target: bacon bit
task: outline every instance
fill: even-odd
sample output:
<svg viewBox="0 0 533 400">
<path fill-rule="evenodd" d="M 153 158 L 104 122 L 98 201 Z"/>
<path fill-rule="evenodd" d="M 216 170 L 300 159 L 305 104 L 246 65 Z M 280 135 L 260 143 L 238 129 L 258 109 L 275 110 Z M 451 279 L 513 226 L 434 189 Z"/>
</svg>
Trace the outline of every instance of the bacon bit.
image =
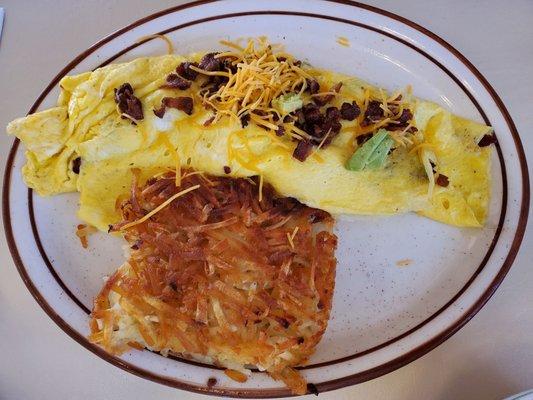
<svg viewBox="0 0 533 400">
<path fill-rule="evenodd" d="M 204 55 L 199 64 L 198 68 L 207 71 L 220 71 L 222 68 L 222 63 L 220 59 L 215 57 L 218 53 L 209 53 L 205 55 Z"/>
<path fill-rule="evenodd" d="M 229 378 L 240 383 L 243 383 L 247 381 L 248 377 L 244 374 L 238 371 L 231 369 L 225 369 L 224 372 Z"/>
<path fill-rule="evenodd" d="M 342 82 L 339 82 L 334 86 L 328 94 L 321 95 L 317 96 L 313 96 L 313 100 L 317 105 L 322 106 L 323 106 L 332 100 L 335 96 L 335 95 L 339 93 L 342 87 Z"/>
<path fill-rule="evenodd" d="M 481 147 L 486 147 L 497 142 L 496 137 L 492 134 L 485 134 L 478 143 L 478 146 Z"/>
<path fill-rule="evenodd" d="M 298 119 L 298 123 L 302 125 L 305 124 L 318 124 L 322 122 L 324 118 L 320 111 L 319 107 L 312 103 L 308 103 L 302 108 L 301 113 L 297 114 Z"/>
<path fill-rule="evenodd" d="M 81 157 L 76 157 L 72 162 L 72 170 L 75 174 L 79 174 L 80 173 L 81 161 Z"/>
<path fill-rule="evenodd" d="M 157 117 L 162 118 L 165 113 L 167 108 L 174 108 L 184 112 L 189 115 L 191 115 L 193 110 L 193 99 L 190 97 L 164 97 L 162 100 L 162 104 L 160 108 L 152 110 Z"/>
<path fill-rule="evenodd" d="M 117 89 L 115 89 L 115 94 L 114 99 L 117 104 L 121 114 L 122 118 L 131 117 L 133 123 L 135 124 L 134 120 L 135 121 L 139 121 L 144 118 L 141 101 L 136 97 L 134 95 L 132 86 L 128 83 L 124 83 Z"/>
<path fill-rule="evenodd" d="M 342 126 L 340 122 L 341 113 L 337 107 L 328 107 L 323 114 L 315 103 L 308 103 L 295 113 L 294 117 L 296 118 L 295 125 L 290 128 L 293 136 L 297 136 L 297 140 L 308 142 L 312 145 L 318 145 L 318 149 L 328 146 L 341 130 Z M 301 151 L 305 150 L 306 145 L 302 144 L 294 156 L 298 159 L 301 154 L 307 158 L 310 154 L 300 153 Z M 319 158 L 315 151 L 313 155 Z"/>
<path fill-rule="evenodd" d="M 166 111 L 166 107 L 164 105 L 160 105 L 162 106 L 158 109 L 153 109 L 153 113 L 159 118 L 163 118 Z"/>
<path fill-rule="evenodd" d="M 193 99 L 190 97 L 178 97 L 176 98 L 165 98 L 163 99 L 163 103 L 166 107 L 170 108 L 174 108 L 182 111 L 189 115 L 191 115 L 193 110 Z"/>
<path fill-rule="evenodd" d="M 356 141 L 359 146 L 363 144 L 373 136 L 373 134 L 372 132 L 356 136 Z"/>
<path fill-rule="evenodd" d="M 369 102 L 369 103 L 365 112 L 363 121 L 362 125 L 365 126 L 378 122 L 384 117 L 384 111 L 381 107 L 381 103 L 377 100 L 373 100 Z"/>
<path fill-rule="evenodd" d="M 174 89 L 185 90 L 191 87 L 192 82 L 183 78 L 176 74 L 169 74 L 166 79 L 167 83 L 160 87 L 163 88 Z"/>
<path fill-rule="evenodd" d="M 304 162 L 311 153 L 313 145 L 309 142 L 304 140 L 300 140 L 297 145 L 293 153 L 293 157 L 302 162 Z"/>
<path fill-rule="evenodd" d="M 248 124 L 250 120 L 250 114 L 245 114 L 240 117 L 240 119 L 242 128 L 245 128 Z"/>
<path fill-rule="evenodd" d="M 320 86 L 317 80 L 315 79 L 306 79 L 306 85 L 307 83 L 306 91 L 313 95 L 318 93 L 320 89 Z"/>
<path fill-rule="evenodd" d="M 177 74 L 178 74 L 185 79 L 192 81 L 193 81 L 197 78 L 198 74 L 199 73 L 190 68 L 191 66 L 195 67 L 199 67 L 197 63 L 187 62 L 182 62 L 176 69 Z"/>
<path fill-rule="evenodd" d="M 355 120 L 360 114 L 360 109 L 355 101 L 354 100 L 351 104 L 346 102 L 343 103 L 340 110 L 342 118 L 346 120 L 351 121 Z"/>
<path fill-rule="evenodd" d="M 399 124 L 404 124 L 406 125 L 412 120 L 413 116 L 412 112 L 408 109 L 404 109 L 401 114 L 398 120 L 401 123 Z"/>
<path fill-rule="evenodd" d="M 329 107 L 326 109 L 325 118 L 327 120 L 334 120 L 336 121 L 340 119 L 341 117 L 341 113 L 337 107 Z"/>
<path fill-rule="evenodd" d="M 436 184 L 442 187 L 446 187 L 449 185 L 449 181 L 448 177 L 442 174 L 438 174 L 438 175 L 435 182 L 436 182 Z"/>
</svg>

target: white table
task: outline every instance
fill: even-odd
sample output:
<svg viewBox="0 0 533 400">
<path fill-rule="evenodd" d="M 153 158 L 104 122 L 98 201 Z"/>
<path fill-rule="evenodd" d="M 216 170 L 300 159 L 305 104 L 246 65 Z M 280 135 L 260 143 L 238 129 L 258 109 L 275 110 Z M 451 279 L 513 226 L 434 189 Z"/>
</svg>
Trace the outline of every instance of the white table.
<svg viewBox="0 0 533 400">
<path fill-rule="evenodd" d="M 360 385 L 322 394 L 321 399 L 499 399 L 533 386 L 533 223 L 530 223 L 520 252 L 509 274 L 495 295 L 477 316 L 452 338 L 422 358 L 388 375 Z M 180 391 L 141 379 L 104 362 L 68 337 L 46 316 L 25 288 L 10 257 L 2 230 L 0 245 L 0 399 L 174 399 L 204 399 L 208 397 Z M 145 15 L 179 3 L 175 0 L 146 1 L 140 0 L 94 0 L 74 3 L 66 0 L 43 0 L 36 2 L 21 0 L 5 0 L 0 3 L 7 11 L 0 47 L 0 126 L 4 127 L 12 119 L 25 114 L 46 83 L 75 55 L 105 35 Z M 452 43 L 478 67 L 499 93 L 515 121 L 528 154 L 531 175 L 533 160 L 533 0 L 485 1 L 373 0 L 367 2 L 414 20 Z M 12 139 L 2 134 L 0 140 L 2 171 Z"/>
</svg>

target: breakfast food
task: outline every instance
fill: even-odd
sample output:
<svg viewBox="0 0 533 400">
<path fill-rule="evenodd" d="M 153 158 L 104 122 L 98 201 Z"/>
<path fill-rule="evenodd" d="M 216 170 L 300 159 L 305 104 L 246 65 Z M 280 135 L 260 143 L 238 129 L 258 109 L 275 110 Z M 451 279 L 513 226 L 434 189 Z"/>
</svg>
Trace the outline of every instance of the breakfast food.
<svg viewBox="0 0 533 400">
<path fill-rule="evenodd" d="M 228 375 L 245 381 L 248 373 L 246 366 L 254 366 L 285 382 L 295 393 L 306 394 L 306 382 L 294 367 L 306 362 L 327 327 L 334 285 L 336 236 L 331 233 L 333 219 L 328 213 L 305 206 L 292 198 L 278 198 L 270 186 L 264 186 L 262 202 L 258 200 L 257 181 L 208 176 L 191 171 L 183 171 L 180 186 L 176 186 L 174 172 L 151 179 L 141 188 L 135 180 L 129 198 L 120 205 L 122 221 L 112 226 L 112 231 L 122 232 L 129 246 L 127 260 L 108 280 L 95 301 L 91 324 L 92 332 L 90 339 L 115 355 L 136 348 L 146 348 L 166 354 L 170 353 L 226 367 Z"/>
<path fill-rule="evenodd" d="M 128 194 L 132 167 L 139 168 L 144 179 L 165 169 L 193 168 L 217 176 L 245 177 L 256 176 L 272 185 L 279 194 L 296 198 L 304 204 L 334 213 L 378 215 L 414 211 L 436 220 L 458 226 L 482 226 L 486 218 L 490 192 L 490 156 L 491 128 L 456 116 L 436 104 L 414 98 L 408 91 L 390 94 L 355 78 L 313 68 L 263 41 L 250 41 L 246 47 L 231 44 L 230 51 L 184 56 L 171 55 L 137 59 L 127 63 L 109 65 L 91 72 L 63 78 L 57 107 L 14 121 L 8 127 L 8 132 L 20 138 L 26 146 L 27 162 L 23 170 L 25 182 L 43 196 L 78 190 L 81 194 L 79 218 L 104 231 L 120 217 L 114 203 Z M 370 139 L 378 134 L 381 141 Z"/>
<path fill-rule="evenodd" d="M 122 235 L 128 244 L 127 260 L 107 281 L 94 303 L 90 339 L 115 355 L 137 347 L 221 365 L 233 379 L 244 382 L 251 366 L 265 371 L 299 394 L 306 393 L 306 381 L 295 368 L 308 360 L 327 327 L 334 287 L 336 238 L 331 213 L 378 215 L 412 212 L 455 226 L 480 227 L 486 222 L 490 193 L 490 146 L 495 140 L 490 127 L 454 115 L 439 105 L 413 97 L 410 89 L 389 93 L 354 77 L 312 67 L 261 38 L 242 44 L 221 42 L 228 50 L 201 54 L 146 57 L 61 79 L 58 106 L 11 122 L 6 129 L 25 144 L 27 161 L 22 171 L 26 184 L 42 196 L 78 191 L 80 195 L 78 236 L 85 248 L 91 229 Z"/>
</svg>

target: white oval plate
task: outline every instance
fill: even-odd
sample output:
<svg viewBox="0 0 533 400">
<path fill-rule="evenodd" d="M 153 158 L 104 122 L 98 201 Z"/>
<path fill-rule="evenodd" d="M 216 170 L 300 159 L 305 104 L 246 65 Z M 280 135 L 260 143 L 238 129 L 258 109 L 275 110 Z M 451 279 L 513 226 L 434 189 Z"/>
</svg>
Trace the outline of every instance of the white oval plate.
<svg viewBox="0 0 533 400">
<path fill-rule="evenodd" d="M 165 43 L 157 39 L 137 41 L 144 36 L 162 32 L 171 39 L 178 53 L 218 49 L 220 40 L 267 35 L 272 42 L 281 42 L 298 57 L 315 65 L 358 76 L 391 90 L 413 84 L 415 95 L 438 102 L 455 113 L 494 126 L 498 141 L 492 162 L 493 185 L 489 220 L 483 229 L 459 229 L 411 214 L 393 217 L 340 218 L 336 227 L 339 238 L 337 275 L 332 316 L 328 329 L 315 354 L 303 370 L 312 390 L 325 391 L 371 379 L 391 371 L 423 355 L 452 335 L 483 306 L 506 274 L 518 250 L 525 228 L 529 199 L 529 187 L 524 155 L 518 134 L 503 104 L 486 80 L 461 54 L 435 35 L 405 19 L 372 7 L 344 1 L 293 0 L 246 1 L 230 0 L 222 3 L 209 1 L 192 3 L 149 16 L 105 38 L 73 60 L 50 84 L 32 107 L 31 112 L 53 106 L 57 98 L 57 82 L 63 75 L 79 73 L 112 62 L 126 61 L 141 56 L 163 54 L 166 50 Z M 230 380 L 216 367 L 165 357 L 147 351 L 133 351 L 120 357 L 111 356 L 87 341 L 89 312 L 93 298 L 102 286 L 102 278 L 122 263 L 121 240 L 101 234 L 90 237 L 90 248 L 83 251 L 75 235 L 77 194 L 40 198 L 25 187 L 19 171 L 25 160 L 22 147 L 15 141 L 6 170 L 3 210 L 6 232 L 15 263 L 33 296 L 58 325 L 81 344 L 109 362 L 145 378 L 187 390 L 238 397 L 274 397 L 290 395 L 281 383 L 273 381 L 265 373 L 254 373 L 244 385 Z M 338 37 L 347 37 L 351 45 L 345 48 L 336 43 Z M 412 260 L 408 267 L 398 267 L 397 261 Z M 213 388 L 206 383 L 213 376 L 218 382 Z"/>
</svg>

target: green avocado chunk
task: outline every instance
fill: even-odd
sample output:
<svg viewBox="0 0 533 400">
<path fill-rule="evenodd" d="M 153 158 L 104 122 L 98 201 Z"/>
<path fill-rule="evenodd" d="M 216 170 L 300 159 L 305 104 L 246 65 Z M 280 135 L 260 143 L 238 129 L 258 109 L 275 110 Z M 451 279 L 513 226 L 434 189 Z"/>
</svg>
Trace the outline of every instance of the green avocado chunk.
<svg viewBox="0 0 533 400">
<path fill-rule="evenodd" d="M 394 140 L 390 137 L 389 132 L 384 129 L 380 129 L 374 136 L 357 149 L 348 161 L 346 165 L 346 168 L 351 171 L 362 171 L 366 169 L 374 170 L 383 167 L 386 161 L 389 152 L 394 142 Z"/>
<path fill-rule="evenodd" d="M 303 102 L 299 94 L 293 93 L 289 93 L 278 97 L 272 101 L 272 106 L 278 110 L 282 115 L 286 115 L 302 107 Z"/>
</svg>

